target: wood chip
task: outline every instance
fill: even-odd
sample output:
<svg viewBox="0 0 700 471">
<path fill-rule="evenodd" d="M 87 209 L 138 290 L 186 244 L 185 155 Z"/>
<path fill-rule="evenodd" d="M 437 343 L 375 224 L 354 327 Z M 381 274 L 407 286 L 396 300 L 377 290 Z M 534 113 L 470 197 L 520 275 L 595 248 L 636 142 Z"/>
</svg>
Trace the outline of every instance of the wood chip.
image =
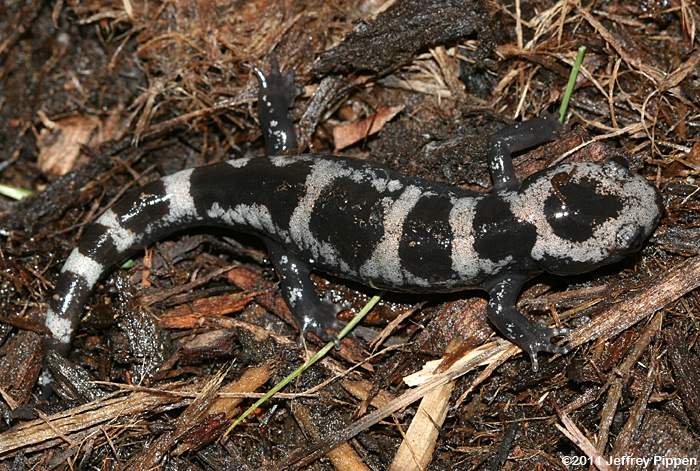
<svg viewBox="0 0 700 471">
<path fill-rule="evenodd" d="M 433 453 L 440 430 L 446 418 L 450 397 L 455 385 L 453 380 L 434 389 L 424 396 L 389 469 L 395 471 L 422 470 L 426 469 L 432 458 Z"/>
<path fill-rule="evenodd" d="M 595 319 L 589 324 L 580 327 L 570 334 L 568 341 L 569 347 L 574 348 L 596 338 L 611 338 L 661 309 L 680 297 L 700 286 L 700 256 L 695 256 L 667 270 L 659 276 L 650 277 L 640 289 L 629 292 L 618 301 L 608 306 L 596 314 Z"/>
<path fill-rule="evenodd" d="M 256 296 L 263 292 L 254 292 L 236 293 L 205 298 L 195 300 L 191 304 L 183 304 L 167 311 L 159 318 L 159 326 L 172 329 L 188 329 L 194 327 L 200 323 L 203 318 L 215 316 L 222 316 L 243 310 L 248 303 L 255 299 Z"/>
<path fill-rule="evenodd" d="M 599 454 L 595 447 L 585 435 L 566 414 L 561 414 L 560 418 L 563 426 L 556 424 L 557 429 L 559 430 L 581 450 L 586 454 L 592 464 L 600 471 L 607 471 L 611 469 L 604 457 Z"/>
</svg>

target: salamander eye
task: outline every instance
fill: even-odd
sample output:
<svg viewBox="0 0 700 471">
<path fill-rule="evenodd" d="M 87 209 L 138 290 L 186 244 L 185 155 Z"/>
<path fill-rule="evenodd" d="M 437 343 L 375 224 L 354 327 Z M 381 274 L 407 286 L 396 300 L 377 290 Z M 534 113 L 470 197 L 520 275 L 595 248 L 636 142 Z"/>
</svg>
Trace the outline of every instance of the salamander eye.
<svg viewBox="0 0 700 471">
<path fill-rule="evenodd" d="M 603 166 L 604 172 L 609 176 L 613 178 L 624 179 L 629 173 L 629 164 L 626 159 L 620 156 L 614 156 L 605 162 Z"/>
<path fill-rule="evenodd" d="M 623 250 L 631 249 L 636 250 L 641 244 L 641 228 L 639 228 L 633 224 L 626 224 L 619 229 L 616 235 L 615 242 L 618 249 Z"/>
</svg>

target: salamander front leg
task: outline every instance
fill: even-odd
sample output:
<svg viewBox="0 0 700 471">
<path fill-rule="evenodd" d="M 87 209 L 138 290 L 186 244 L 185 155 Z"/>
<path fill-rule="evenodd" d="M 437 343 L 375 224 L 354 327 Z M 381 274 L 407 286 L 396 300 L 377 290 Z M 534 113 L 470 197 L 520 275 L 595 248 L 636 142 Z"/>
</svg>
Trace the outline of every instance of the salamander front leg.
<svg viewBox="0 0 700 471">
<path fill-rule="evenodd" d="M 494 189 L 516 189 L 519 183 L 513 170 L 512 159 L 512 154 L 552 140 L 554 133 L 562 125 L 553 117 L 543 117 L 519 123 L 500 130 L 490 138 L 488 154 L 488 163 Z"/>
<path fill-rule="evenodd" d="M 311 330 L 324 340 L 329 340 L 344 324 L 337 320 L 336 316 L 343 308 L 326 299 L 320 300 L 313 283 L 309 277 L 310 271 L 307 264 L 297 256 L 286 252 L 278 243 L 267 240 L 266 244 L 273 264 L 279 277 L 281 293 L 291 311 L 295 317 L 303 333 Z"/>
<path fill-rule="evenodd" d="M 490 298 L 487 309 L 487 317 L 506 338 L 518 346 L 528 354 L 531 360 L 533 372 L 538 370 L 538 364 L 537 353 L 541 351 L 564 354 L 568 352 L 568 348 L 552 344 L 552 338 L 555 337 L 568 335 L 569 329 L 562 328 L 552 329 L 529 320 L 520 313 L 515 305 L 525 279 L 513 276 L 499 279 L 489 289 Z"/>
</svg>

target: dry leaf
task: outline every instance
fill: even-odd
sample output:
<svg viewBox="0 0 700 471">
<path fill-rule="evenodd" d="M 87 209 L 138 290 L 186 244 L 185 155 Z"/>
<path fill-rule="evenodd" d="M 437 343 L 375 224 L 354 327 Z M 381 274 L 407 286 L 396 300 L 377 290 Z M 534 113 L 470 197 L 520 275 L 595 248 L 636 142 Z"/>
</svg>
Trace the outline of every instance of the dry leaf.
<svg viewBox="0 0 700 471">
<path fill-rule="evenodd" d="M 344 125 L 336 126 L 333 130 L 333 135 L 336 151 L 349 146 L 381 130 L 386 123 L 404 109 L 404 105 L 390 107 L 380 107 L 375 114 L 359 121 Z"/>
<path fill-rule="evenodd" d="M 46 126 L 39 134 L 37 145 L 39 149 L 38 165 L 42 172 L 57 175 L 62 175 L 70 171 L 74 166 L 80 154 L 81 146 L 85 145 L 94 146 L 111 139 L 116 139 L 120 128 L 119 124 L 118 111 L 103 121 L 96 116 L 72 116 L 53 121 L 45 117 L 42 118 Z"/>
</svg>

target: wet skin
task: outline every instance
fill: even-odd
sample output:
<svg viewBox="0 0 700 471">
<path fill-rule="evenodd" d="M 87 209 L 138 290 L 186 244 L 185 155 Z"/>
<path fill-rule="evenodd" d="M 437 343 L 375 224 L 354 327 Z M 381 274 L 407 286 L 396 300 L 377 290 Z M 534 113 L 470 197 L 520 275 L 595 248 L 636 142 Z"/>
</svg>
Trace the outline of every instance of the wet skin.
<svg viewBox="0 0 700 471">
<path fill-rule="evenodd" d="M 501 334 L 528 353 L 536 370 L 538 352 L 566 352 L 566 348 L 553 343 L 552 338 L 567 334 L 567 329 L 551 329 L 528 320 L 515 307 L 524 283 L 543 272 L 565 275 L 584 273 L 617 261 L 640 248 L 654 229 L 663 211 L 658 191 L 644 179 L 630 171 L 622 159 L 602 163 L 564 163 L 529 176 L 522 184 L 513 173 L 512 154 L 551 140 L 558 126 L 555 120 L 538 118 L 503 129 L 491 137 L 488 158 L 493 187 L 489 193 L 476 193 L 400 174 L 368 162 L 327 155 L 283 155 L 296 151 L 294 127 L 288 113 L 295 96 L 292 75 L 280 73 L 274 64 L 269 74 L 257 73 L 261 84 L 258 109 L 269 157 L 236 159 L 210 166 L 184 170 L 132 191 L 90 225 L 64 265 L 47 313 L 46 325 L 51 332 L 50 347 L 66 353 L 83 308 L 95 284 L 111 267 L 131 254 L 176 231 L 197 226 L 220 226 L 255 234 L 265 242 L 279 278 L 281 292 L 303 331 L 312 330 L 325 337 L 339 327 L 337 306 L 318 297 L 308 273 L 316 270 L 377 288 L 402 292 L 451 292 L 480 287 L 489 294 L 488 317 Z"/>
</svg>

